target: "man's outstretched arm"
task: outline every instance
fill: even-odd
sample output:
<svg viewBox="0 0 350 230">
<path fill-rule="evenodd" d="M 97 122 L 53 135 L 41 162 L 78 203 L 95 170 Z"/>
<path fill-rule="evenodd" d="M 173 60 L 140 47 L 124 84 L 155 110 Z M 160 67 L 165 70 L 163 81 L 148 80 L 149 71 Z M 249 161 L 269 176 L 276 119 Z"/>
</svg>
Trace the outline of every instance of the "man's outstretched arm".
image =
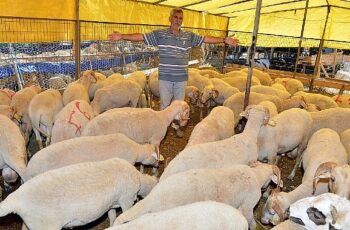
<svg viewBox="0 0 350 230">
<path fill-rule="evenodd" d="M 228 37 L 222 38 L 210 36 L 205 36 L 204 39 L 204 43 L 223 43 L 227 44 L 231 46 L 237 46 L 235 45 L 239 44 L 239 40 L 236 38 L 232 37 Z"/>
<path fill-rule="evenodd" d="M 124 40 L 133 41 L 144 41 L 144 39 L 143 34 L 139 33 L 127 34 L 123 34 L 119 32 L 115 31 L 114 32 L 108 35 L 108 39 L 114 41 Z"/>
</svg>

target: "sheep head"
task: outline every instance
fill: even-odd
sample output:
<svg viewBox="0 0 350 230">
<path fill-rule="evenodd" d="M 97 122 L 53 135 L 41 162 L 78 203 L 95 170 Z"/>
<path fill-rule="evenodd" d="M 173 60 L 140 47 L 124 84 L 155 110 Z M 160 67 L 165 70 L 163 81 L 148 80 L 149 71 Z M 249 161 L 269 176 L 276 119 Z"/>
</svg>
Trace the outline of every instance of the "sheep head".
<svg viewBox="0 0 350 230">
<path fill-rule="evenodd" d="M 176 111 L 175 120 L 178 120 L 180 126 L 185 126 L 190 118 L 189 119 L 190 112 L 190 108 L 188 104 L 184 101 L 177 100 L 173 102 L 172 103 L 169 107 L 171 107 L 175 108 Z"/>
<path fill-rule="evenodd" d="M 94 71 L 90 70 L 87 70 L 83 72 L 80 75 L 79 80 L 82 81 L 90 83 L 88 84 L 96 83 L 97 81 L 97 77 Z"/>
<path fill-rule="evenodd" d="M 349 207 L 350 203 L 347 199 L 331 193 L 325 193 L 315 197 L 308 197 L 300 200 L 291 205 L 290 210 L 290 220 L 298 224 L 305 226 L 306 229 L 316 229 L 325 230 L 348 229 L 348 227 L 344 220 L 347 220 L 346 216 L 349 211 L 347 207 Z"/>
<path fill-rule="evenodd" d="M 277 189 L 272 191 L 272 192 L 268 198 L 264 206 L 262 215 L 261 220 L 262 223 L 267 224 L 271 223 L 274 225 L 276 225 L 286 219 L 287 215 L 287 211 L 290 205 L 290 201 L 287 195 L 287 193 L 283 192 L 279 192 L 279 188 Z"/>
<path fill-rule="evenodd" d="M 218 97 L 219 96 L 219 92 L 218 90 L 213 87 L 215 86 L 209 85 L 211 86 L 206 86 L 203 90 L 200 100 L 202 104 L 204 104 L 210 99 L 214 99 Z"/>
<path fill-rule="evenodd" d="M 261 118 L 263 121 L 263 125 L 269 124 L 268 123 L 270 119 L 270 114 L 268 109 L 261 105 L 248 105 L 245 110 L 245 111 L 240 114 L 240 116 L 244 117 L 248 119 L 249 119 L 249 115 L 250 116 L 253 114 L 255 114 L 255 116 L 258 116 L 258 114 L 261 114 Z"/>
<path fill-rule="evenodd" d="M 264 181 L 264 185 L 261 187 L 267 187 L 268 185 L 271 181 L 275 183 L 278 187 L 283 187 L 283 183 L 281 179 L 281 175 L 280 170 L 276 165 L 274 165 L 262 163 L 258 161 L 252 161 L 247 164 L 252 168 L 261 168 L 264 170 L 269 172 L 269 177 Z M 260 172 L 259 174 L 261 174 Z"/>
<path fill-rule="evenodd" d="M 349 165 L 345 165 L 339 166 L 335 163 L 331 162 L 328 162 L 321 164 L 316 171 L 313 182 L 313 195 L 315 192 L 317 184 L 320 179 L 328 179 L 329 181 L 329 186 L 330 192 L 334 193 L 340 196 L 345 197 L 348 199 L 350 198 L 350 167 Z"/>
<path fill-rule="evenodd" d="M 190 103 L 193 105 L 195 105 L 199 99 L 200 93 L 199 89 L 197 87 L 193 86 L 186 86 L 185 92 L 186 96 L 190 99 Z"/>
</svg>

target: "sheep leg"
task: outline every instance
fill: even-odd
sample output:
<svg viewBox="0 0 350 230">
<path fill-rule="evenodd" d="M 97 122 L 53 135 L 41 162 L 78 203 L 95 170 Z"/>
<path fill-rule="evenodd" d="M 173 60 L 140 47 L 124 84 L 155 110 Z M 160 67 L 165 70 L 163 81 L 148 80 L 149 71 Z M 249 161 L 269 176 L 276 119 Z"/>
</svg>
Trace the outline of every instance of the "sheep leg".
<svg viewBox="0 0 350 230">
<path fill-rule="evenodd" d="M 273 164 L 276 165 L 278 164 L 282 157 L 279 155 L 277 155 L 274 160 Z"/>
<path fill-rule="evenodd" d="M 35 134 L 37 143 L 39 147 L 40 150 L 43 149 L 42 140 L 40 132 L 35 128 L 33 130 Z"/>
<path fill-rule="evenodd" d="M 140 173 L 144 173 L 144 165 L 141 164 L 140 167 Z"/>
<path fill-rule="evenodd" d="M 247 207 L 247 206 L 243 204 L 238 210 L 241 211 L 242 215 L 247 219 L 249 225 L 249 229 L 254 230 L 256 229 L 256 223 L 254 219 L 253 208 L 254 207 Z"/>
<path fill-rule="evenodd" d="M 293 169 L 291 173 L 287 178 L 290 180 L 292 180 L 294 178 L 296 171 L 298 167 L 301 167 L 302 159 L 304 150 L 305 150 L 309 139 L 310 133 L 308 133 L 304 138 L 302 142 L 298 147 L 297 155 L 296 160 L 296 162 Z"/>
<path fill-rule="evenodd" d="M 113 208 L 109 210 L 108 213 L 108 217 L 110 222 L 110 226 L 113 226 L 113 224 L 115 220 L 117 215 L 116 213 L 116 209 Z"/>
</svg>

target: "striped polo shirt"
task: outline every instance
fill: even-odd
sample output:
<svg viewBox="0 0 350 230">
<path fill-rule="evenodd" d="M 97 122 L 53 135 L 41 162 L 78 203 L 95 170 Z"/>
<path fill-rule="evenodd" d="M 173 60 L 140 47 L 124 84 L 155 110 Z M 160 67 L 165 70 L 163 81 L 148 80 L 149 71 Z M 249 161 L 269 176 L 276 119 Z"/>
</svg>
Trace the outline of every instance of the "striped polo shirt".
<svg viewBox="0 0 350 230">
<path fill-rule="evenodd" d="M 160 61 L 158 71 L 159 69 L 159 79 L 162 80 L 175 82 L 188 81 L 188 72 L 187 70 L 189 58 L 189 52 L 192 47 L 201 46 L 204 40 L 204 36 L 200 36 L 188 31 L 184 31 L 180 30 L 179 37 L 173 34 L 170 28 L 158 30 L 142 35 L 144 36 L 144 42 L 148 45 L 157 46 L 159 50 Z"/>
</svg>

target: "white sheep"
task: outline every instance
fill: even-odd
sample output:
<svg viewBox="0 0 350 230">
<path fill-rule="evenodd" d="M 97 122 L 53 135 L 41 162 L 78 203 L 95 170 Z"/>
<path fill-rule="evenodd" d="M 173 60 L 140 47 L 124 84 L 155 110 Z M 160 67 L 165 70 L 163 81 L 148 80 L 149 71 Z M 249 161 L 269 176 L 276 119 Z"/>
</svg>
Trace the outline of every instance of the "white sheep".
<svg viewBox="0 0 350 230">
<path fill-rule="evenodd" d="M 345 198 L 339 196 L 331 193 L 327 193 L 314 197 L 309 197 L 298 201 L 291 205 L 290 210 L 290 219 L 295 223 L 303 225 L 306 229 L 311 230 L 324 230 L 341 229 L 343 230 L 350 229 L 350 201 Z"/>
<path fill-rule="evenodd" d="M 309 141 L 306 149 L 303 154 L 303 167 L 305 172 L 302 180 L 302 184 L 289 193 L 283 192 L 273 192 L 268 198 L 264 206 L 263 215 L 261 221 L 266 224 L 270 222 L 275 225 L 286 218 L 286 212 L 290 205 L 300 199 L 314 195 L 313 194 L 313 181 L 316 170 L 321 164 L 329 161 L 340 165 L 347 164 L 348 160 L 347 154 L 342 144 L 341 144 L 339 135 L 334 131 L 330 129 L 322 129 L 313 134 Z M 328 183 L 320 183 L 315 192 L 317 195 L 328 192 Z"/>
<path fill-rule="evenodd" d="M 246 90 L 246 86 L 247 78 L 246 76 L 240 76 L 236 77 L 226 77 L 221 79 L 226 82 L 232 86 L 237 88 L 238 89 L 242 92 Z M 261 85 L 259 79 L 253 76 L 251 82 L 251 86 L 257 85 Z"/>
<path fill-rule="evenodd" d="M 18 126 L 7 117 L 3 115 L 0 115 L 0 127 L 1 125 L 0 134 L 0 169 L 2 169 L 2 175 L 5 183 L 5 189 L 9 188 L 8 187 L 8 183 L 16 182 L 18 175 L 23 179 L 27 163 L 27 154 L 25 145 L 25 141 Z"/>
<path fill-rule="evenodd" d="M 348 154 L 349 160 L 349 164 L 350 162 L 350 128 L 345 130 L 340 134 L 341 141 L 345 148 Z"/>
<path fill-rule="evenodd" d="M 269 101 L 273 102 L 276 106 L 279 113 L 280 112 L 291 108 L 300 107 L 306 107 L 306 104 L 302 97 L 296 97 L 292 99 L 289 99 L 283 100 L 276 96 L 263 94 L 252 92 L 251 92 L 249 96 L 249 104 L 258 104 L 263 101 Z M 226 100 L 225 101 L 223 105 L 229 108 L 234 111 L 235 117 L 235 125 L 237 125 L 240 119 L 239 115 L 243 110 L 245 97 L 245 93 L 241 92 L 233 95 Z"/>
<path fill-rule="evenodd" d="M 127 81 L 125 80 L 123 81 L 116 82 L 108 86 L 98 89 L 95 93 L 94 99 L 91 103 L 95 116 L 105 111 L 113 108 L 126 107 L 136 107 L 139 103 L 142 90 L 138 83 L 131 81 Z"/>
<path fill-rule="evenodd" d="M 198 144 L 226 139 L 234 135 L 234 113 L 230 109 L 223 106 L 218 106 L 213 109 L 208 116 L 201 121 L 195 126 L 193 130 L 186 146 L 187 147 Z"/>
<path fill-rule="evenodd" d="M 224 77 L 247 77 L 247 74 L 245 72 L 239 71 L 235 70 L 237 71 L 233 71 L 227 72 L 224 74 Z M 259 81 L 260 83 L 260 80 Z"/>
<path fill-rule="evenodd" d="M 297 92 L 299 91 L 303 91 L 304 89 L 303 83 L 300 81 L 296 79 L 290 78 L 275 78 L 274 81 L 274 83 L 278 83 L 283 85 L 289 93 L 293 95 Z"/>
<path fill-rule="evenodd" d="M 94 116 L 94 113 L 92 107 L 86 101 L 82 100 L 74 100 L 65 106 L 56 116 L 52 130 L 51 143 L 54 143 L 73 138 L 81 136 L 81 134 L 84 128 L 88 123 Z"/>
<path fill-rule="evenodd" d="M 112 227 L 105 230 L 137 230 L 141 229 L 146 230 L 160 229 L 165 230 L 181 230 L 185 229 L 200 230 L 227 229 L 234 230 L 248 230 L 248 223 L 244 216 L 236 209 L 226 204 L 213 201 L 203 201 L 172 208 L 164 211 L 145 214 L 138 218 L 132 221 L 122 225 L 116 225 Z"/>
<path fill-rule="evenodd" d="M 25 174 L 25 181 L 37 175 L 52 169 L 59 168 L 69 165 L 83 162 L 94 161 L 101 161 L 116 157 L 123 159 L 134 165 L 137 161 L 138 162 L 144 165 L 151 165 L 156 166 L 158 165 L 156 151 L 154 145 L 148 144 L 141 145 L 133 141 L 121 133 L 112 134 L 100 136 L 89 136 L 76 138 L 63 141 L 53 144 L 37 152 L 29 161 Z"/>
<path fill-rule="evenodd" d="M 270 116 L 271 118 L 277 115 L 278 113 L 277 107 L 276 106 L 273 102 L 269 101 L 260 101 L 262 102 L 258 103 L 258 105 L 262 105 L 263 106 L 269 110 Z"/>
<path fill-rule="evenodd" d="M 272 82 L 272 80 L 269 74 L 258 69 L 253 68 L 255 69 L 252 70 L 252 74 L 258 78 L 262 85 L 271 86 Z M 248 68 L 245 68 L 239 71 L 243 71 L 242 72 L 247 74 L 248 72 Z"/>
<path fill-rule="evenodd" d="M 17 92 L 16 93 L 12 98 L 11 102 L 11 106 L 13 111 L 13 118 L 17 120 L 20 125 L 21 130 L 27 144 L 29 141 L 29 137 L 32 130 L 32 125 L 29 117 L 28 110 L 29 104 L 33 97 L 37 94 L 41 92 L 41 88 L 39 86 L 33 85 L 32 86 L 26 87 Z"/>
<path fill-rule="evenodd" d="M 113 109 L 99 115 L 90 121 L 84 129 L 82 133 L 83 136 L 92 136 L 109 134 L 119 132 L 124 134 L 133 140 L 139 143 L 150 143 L 157 146 L 157 151 L 159 154 L 159 146 L 165 135 L 168 127 L 174 119 L 179 121 L 181 126 L 186 125 L 189 118 L 189 107 L 187 103 L 179 100 L 175 100 L 165 109 L 161 111 L 156 111 L 146 108 L 121 108 Z"/>
<path fill-rule="evenodd" d="M 136 71 L 132 73 L 127 77 L 127 80 L 129 80 L 133 81 L 139 85 L 143 91 L 146 90 L 147 81 L 146 74 L 142 71 Z"/>
<path fill-rule="evenodd" d="M 41 149 L 43 148 L 41 134 L 46 137 L 46 146 L 48 146 L 51 140 L 52 129 L 54 123 L 55 117 L 63 107 L 62 97 L 61 93 L 57 90 L 53 89 L 49 89 L 34 96 L 29 105 L 28 111 L 29 115 L 33 128 L 39 148 Z"/>
<path fill-rule="evenodd" d="M 277 124 L 273 126 L 265 126 L 261 128 L 258 137 L 258 159 L 262 161 L 267 159 L 269 163 L 275 163 L 276 161 L 277 153 L 285 153 L 291 151 L 293 151 L 287 155 L 290 157 L 296 157 L 297 149 L 300 145 L 307 146 L 307 140 L 312 124 L 312 120 L 311 116 L 307 111 L 297 108 L 291 108 L 293 109 L 286 110 L 273 117 L 273 121 Z"/>
<path fill-rule="evenodd" d="M 331 162 L 327 162 L 320 165 L 315 173 L 313 187 L 314 191 L 316 190 L 318 181 L 321 179 L 328 179 L 329 186 L 330 192 L 331 192 L 340 196 L 350 199 L 350 166 L 347 164 L 342 165 L 338 165 L 335 163 Z"/>
<path fill-rule="evenodd" d="M 318 106 L 321 110 L 338 107 L 337 103 L 331 98 L 327 96 L 319 94 L 309 93 L 308 93 L 300 91 L 298 92 L 297 92 L 292 96 L 303 96 L 307 104 L 314 104 Z"/>
<path fill-rule="evenodd" d="M 116 220 L 115 224 L 121 224 L 135 219 L 144 214 L 156 212 L 200 201 L 210 200 L 225 203 L 239 210 L 247 220 L 251 229 L 254 229 L 255 223 L 253 216 L 253 209 L 258 202 L 261 196 L 261 187 L 268 185 L 272 179 L 274 183 L 280 184 L 280 172 L 277 166 L 253 162 L 252 168 L 246 165 L 236 165 L 229 168 L 203 169 L 195 169 L 188 171 L 179 173 L 172 175 L 155 186 L 147 197 L 139 202 L 129 210 L 121 214 Z"/>
<path fill-rule="evenodd" d="M 63 95 L 63 102 L 64 106 L 65 106 L 72 101 L 77 100 L 83 100 L 89 103 L 90 103 L 89 94 L 89 88 L 92 83 L 96 83 L 97 82 L 97 78 L 94 71 L 90 70 L 89 70 L 82 72 L 78 80 L 68 84 L 67 88 L 64 90 Z"/>
<path fill-rule="evenodd" d="M 100 73 L 96 72 L 95 71 L 96 82 L 90 84 L 89 91 L 88 90 L 89 96 L 90 101 L 93 100 L 95 93 L 99 88 L 101 88 L 102 81 L 103 83 L 105 79 L 106 81 L 106 76 Z"/>
<path fill-rule="evenodd" d="M 336 102 L 339 107 L 346 108 L 350 108 L 350 95 L 335 95 L 337 96 L 333 96 L 332 99 Z"/>
<path fill-rule="evenodd" d="M 271 85 L 271 87 L 279 90 L 287 91 L 288 92 L 284 85 L 283 85 L 280 83 L 275 83 Z"/>
<path fill-rule="evenodd" d="M 252 86 L 250 90 L 253 92 L 264 94 L 272 95 L 277 96 L 282 99 L 287 99 L 291 97 L 291 94 L 287 91 L 277 89 L 269 86 L 261 85 L 254 85 L 256 86 Z"/>
<path fill-rule="evenodd" d="M 268 111 L 263 106 L 248 106 L 243 116 L 248 117 L 248 121 L 243 132 L 226 139 L 213 142 L 209 142 L 190 146 L 179 153 L 169 164 L 164 170 L 164 171 L 160 178 L 161 181 L 174 174 L 192 169 L 207 168 L 215 168 L 228 167 L 234 164 L 246 164 L 251 161 L 257 160 L 258 155 L 257 136 L 262 125 L 267 123 L 269 119 Z"/>
<path fill-rule="evenodd" d="M 10 105 L 11 103 L 12 98 L 15 93 L 15 92 L 9 89 L 5 89 L 7 88 L 3 89 L 0 89 L 0 105 Z"/>
<path fill-rule="evenodd" d="M 80 163 L 48 171 L 33 178 L 25 183 L 7 197 L 4 201 L 0 203 L 0 216 L 4 216 L 10 213 L 17 213 L 23 220 L 25 225 L 30 229 L 54 229 L 70 228 L 76 226 L 84 225 L 95 220 L 108 211 L 111 225 L 116 215 L 114 208 L 120 206 L 124 212 L 132 206 L 138 195 L 143 197 L 147 195 L 157 182 L 156 178 L 142 174 L 136 170 L 136 168 L 126 161 L 118 158 L 114 158 L 104 161 Z"/>
<path fill-rule="evenodd" d="M 7 105 L 0 105 L 0 114 L 1 114 L 8 117 L 8 118 L 12 119 L 13 117 L 13 108 L 11 106 Z M 14 119 L 13 121 L 19 126 L 18 122 Z"/>
<path fill-rule="evenodd" d="M 200 98 L 200 102 L 201 104 L 205 104 L 208 100 L 213 99 L 214 99 L 218 96 L 218 92 L 215 88 L 213 84 L 211 79 L 207 78 L 196 72 L 189 72 L 189 75 L 187 83 L 188 86 L 194 86 L 199 89 L 199 90 L 201 94 Z"/>
<path fill-rule="evenodd" d="M 222 79 L 214 78 L 210 80 L 213 82 L 211 83 L 215 86 L 214 87 L 218 92 L 218 96 L 213 99 L 215 102 L 216 103 L 222 105 L 226 99 L 235 94 L 239 92 L 240 92 L 238 88 L 232 86 L 223 80 Z"/>
<path fill-rule="evenodd" d="M 210 78 L 220 78 L 224 77 L 224 75 L 214 70 L 208 69 L 200 69 L 198 70 L 199 74 L 201 74 L 203 76 L 207 75 Z"/>
</svg>

